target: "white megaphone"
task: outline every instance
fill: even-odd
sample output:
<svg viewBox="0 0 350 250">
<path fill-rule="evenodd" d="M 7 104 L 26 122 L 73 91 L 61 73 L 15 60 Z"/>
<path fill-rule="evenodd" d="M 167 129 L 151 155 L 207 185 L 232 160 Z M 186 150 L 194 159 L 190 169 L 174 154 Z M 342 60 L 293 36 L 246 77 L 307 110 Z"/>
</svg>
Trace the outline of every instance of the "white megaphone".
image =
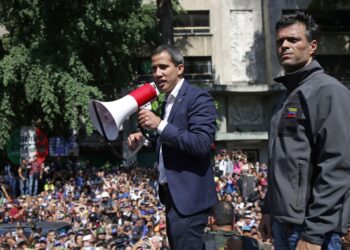
<svg viewBox="0 0 350 250">
<path fill-rule="evenodd" d="M 108 102 L 102 102 L 95 100 L 90 101 L 89 106 L 89 114 L 92 122 L 97 131 L 110 141 L 117 139 L 120 129 L 125 119 L 132 114 L 137 111 L 139 107 L 141 107 L 156 98 L 160 94 L 154 82 L 151 83 L 147 83 L 142 86 L 131 92 L 127 95 L 120 99 L 114 101 Z"/>
</svg>

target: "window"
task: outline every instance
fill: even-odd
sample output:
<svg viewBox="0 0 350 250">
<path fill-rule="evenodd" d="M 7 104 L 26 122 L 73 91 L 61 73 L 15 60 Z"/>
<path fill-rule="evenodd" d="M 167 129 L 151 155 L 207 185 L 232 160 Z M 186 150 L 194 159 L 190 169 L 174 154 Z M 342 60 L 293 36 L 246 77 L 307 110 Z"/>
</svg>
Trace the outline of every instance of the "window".
<svg viewBox="0 0 350 250">
<path fill-rule="evenodd" d="M 325 72 L 336 78 L 343 83 L 349 84 L 350 82 L 350 55 L 317 55 L 316 53 L 316 59 L 321 65 L 324 68 Z"/>
<path fill-rule="evenodd" d="M 189 34 L 208 33 L 210 32 L 209 11 L 189 11 L 184 14 L 180 14 L 175 18 L 174 25 L 174 34 Z"/>
<path fill-rule="evenodd" d="M 312 15 L 315 20 L 315 21 L 319 26 L 321 32 L 326 32 L 333 31 L 342 32 L 346 31 L 346 32 L 350 31 L 350 10 L 332 10 L 328 9 L 326 10 L 322 10 L 312 11 Z M 298 10 L 283 10 L 282 13 L 285 14 L 293 13 L 297 11 Z"/>
<path fill-rule="evenodd" d="M 185 78 L 189 80 L 205 80 L 212 79 L 212 66 L 211 57 L 186 57 L 184 58 L 185 62 Z"/>
<path fill-rule="evenodd" d="M 175 22 L 174 26 L 177 27 L 209 27 L 209 11 L 188 11 L 187 13 L 178 15 L 175 20 Z"/>
<path fill-rule="evenodd" d="M 320 31 L 322 32 L 331 31 L 335 31 L 339 32 L 344 31 L 350 31 L 350 10 L 324 10 L 320 11 L 316 11 L 312 14 L 315 19 L 316 23 L 320 26 Z"/>
<path fill-rule="evenodd" d="M 255 163 L 259 161 L 259 150 L 255 149 L 242 149 L 243 155 L 244 153 L 247 157 L 247 161 L 251 163 Z"/>
</svg>

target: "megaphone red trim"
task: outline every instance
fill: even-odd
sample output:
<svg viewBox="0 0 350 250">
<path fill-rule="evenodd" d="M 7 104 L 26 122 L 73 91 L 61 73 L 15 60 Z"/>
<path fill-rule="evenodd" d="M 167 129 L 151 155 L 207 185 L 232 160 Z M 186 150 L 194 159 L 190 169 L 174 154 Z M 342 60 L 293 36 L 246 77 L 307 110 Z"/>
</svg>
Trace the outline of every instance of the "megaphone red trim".
<svg viewBox="0 0 350 250">
<path fill-rule="evenodd" d="M 89 106 L 89 114 L 92 122 L 94 126 L 100 134 L 102 134 L 107 144 L 110 145 L 110 140 L 116 140 L 118 136 L 119 131 L 125 119 L 130 115 L 138 110 L 138 108 L 143 106 L 154 99 L 160 94 L 154 82 L 151 83 L 147 83 L 136 89 L 125 96 L 121 99 L 109 102 L 102 102 L 95 100 L 90 101 Z"/>
<path fill-rule="evenodd" d="M 159 94 L 159 92 L 154 82 L 150 83 L 147 83 L 133 91 L 128 94 L 133 97 L 136 101 L 139 107 L 140 107 L 151 101 L 156 98 Z"/>
</svg>

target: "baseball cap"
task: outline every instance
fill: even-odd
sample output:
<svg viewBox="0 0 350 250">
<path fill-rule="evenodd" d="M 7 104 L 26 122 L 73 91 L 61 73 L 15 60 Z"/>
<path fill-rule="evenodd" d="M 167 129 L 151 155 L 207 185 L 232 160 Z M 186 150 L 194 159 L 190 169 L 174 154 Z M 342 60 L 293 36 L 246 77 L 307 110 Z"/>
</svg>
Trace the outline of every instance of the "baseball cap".
<svg viewBox="0 0 350 250">
<path fill-rule="evenodd" d="M 17 241 L 17 246 L 19 247 L 27 242 L 25 241 L 27 240 L 21 239 Z"/>
<path fill-rule="evenodd" d="M 34 233 L 33 238 L 40 238 L 41 237 L 39 233 Z"/>
<path fill-rule="evenodd" d="M 102 191 L 101 198 L 109 198 L 109 193 L 105 191 L 103 193 Z"/>
<path fill-rule="evenodd" d="M 59 241 L 55 241 L 54 243 L 54 247 L 56 247 L 61 246 L 61 242 Z"/>
<path fill-rule="evenodd" d="M 41 237 L 39 240 L 39 242 L 44 243 L 48 242 L 47 241 L 45 237 Z"/>
<path fill-rule="evenodd" d="M 246 214 L 245 213 L 244 218 L 248 218 L 252 219 L 252 215 L 250 214 Z"/>
<path fill-rule="evenodd" d="M 67 233 L 69 234 L 67 235 L 75 234 L 75 232 L 71 229 L 70 230 L 69 229 Z"/>
<path fill-rule="evenodd" d="M 63 237 L 67 237 L 67 233 L 65 232 L 61 232 L 59 236 L 62 238 Z"/>
</svg>

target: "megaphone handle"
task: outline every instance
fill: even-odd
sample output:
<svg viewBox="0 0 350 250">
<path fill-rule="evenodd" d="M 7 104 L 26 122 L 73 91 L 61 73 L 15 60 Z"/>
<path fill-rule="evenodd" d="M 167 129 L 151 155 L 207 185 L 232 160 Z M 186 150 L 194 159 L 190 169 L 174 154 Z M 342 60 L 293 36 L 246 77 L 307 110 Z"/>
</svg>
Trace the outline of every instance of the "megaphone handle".
<svg viewBox="0 0 350 250">
<path fill-rule="evenodd" d="M 105 132 L 101 119 L 98 112 L 97 113 L 96 101 L 94 100 L 93 99 L 92 103 L 97 119 L 98 122 L 101 129 L 102 134 L 106 143 L 109 147 L 115 156 L 120 159 L 124 161 L 126 160 L 116 151 L 116 150 L 108 139 Z"/>
<path fill-rule="evenodd" d="M 156 137 L 157 136 L 152 135 L 145 129 L 140 126 L 139 127 L 142 134 L 147 140 L 151 142 L 155 141 Z"/>
</svg>

